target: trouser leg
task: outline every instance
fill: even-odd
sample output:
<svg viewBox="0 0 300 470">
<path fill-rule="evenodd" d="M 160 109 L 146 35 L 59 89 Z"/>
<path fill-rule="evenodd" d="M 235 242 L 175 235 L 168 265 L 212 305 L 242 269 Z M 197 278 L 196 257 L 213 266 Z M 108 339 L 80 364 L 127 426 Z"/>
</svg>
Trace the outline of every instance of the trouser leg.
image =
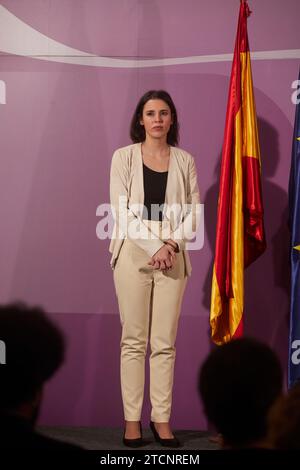
<svg viewBox="0 0 300 470">
<path fill-rule="evenodd" d="M 150 359 L 150 395 L 152 407 L 151 419 L 155 422 L 168 422 L 170 417 L 172 401 L 172 394 L 175 356 L 176 352 L 175 347 L 177 328 L 183 296 L 186 285 L 187 279 L 185 272 L 183 253 L 180 253 L 177 257 L 175 266 L 170 271 L 155 271 L 154 276 L 153 301 L 150 337 L 151 352 Z"/>
<path fill-rule="evenodd" d="M 145 371 L 145 357 L 147 348 L 149 329 L 149 323 L 151 300 L 151 296 L 153 281 L 152 268 L 147 266 L 149 258 L 145 252 L 137 247 L 132 242 L 125 240 L 114 271 L 114 278 L 120 313 L 122 327 L 121 350 L 121 363 L 120 367 L 122 396 L 125 420 L 130 421 L 140 421 L 144 393 Z"/>
</svg>

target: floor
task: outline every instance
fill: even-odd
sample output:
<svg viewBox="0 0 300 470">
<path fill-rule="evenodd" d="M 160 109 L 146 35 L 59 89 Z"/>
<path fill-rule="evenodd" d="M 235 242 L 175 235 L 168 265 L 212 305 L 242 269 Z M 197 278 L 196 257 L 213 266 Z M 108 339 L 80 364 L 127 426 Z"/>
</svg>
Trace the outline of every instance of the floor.
<svg viewBox="0 0 300 470">
<path fill-rule="evenodd" d="M 77 444 L 87 449 L 94 450 L 122 450 L 126 449 L 122 443 L 123 429 L 101 428 L 79 427 L 70 427 L 66 426 L 54 427 L 39 426 L 38 431 L 50 437 Z M 178 430 L 175 434 L 182 444 L 181 450 L 216 450 L 220 448 L 217 443 L 210 441 L 211 435 L 205 431 L 183 430 Z M 161 445 L 155 442 L 150 429 L 143 429 L 143 436 L 148 444 L 142 449 L 162 449 Z"/>
</svg>

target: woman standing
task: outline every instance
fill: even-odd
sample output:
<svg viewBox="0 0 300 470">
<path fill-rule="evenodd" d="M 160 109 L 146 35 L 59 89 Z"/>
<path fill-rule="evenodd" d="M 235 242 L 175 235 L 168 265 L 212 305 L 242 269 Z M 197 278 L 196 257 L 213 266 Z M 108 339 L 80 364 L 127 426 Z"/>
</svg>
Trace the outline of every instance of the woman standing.
<svg viewBox="0 0 300 470">
<path fill-rule="evenodd" d="M 145 357 L 149 338 L 150 344 L 150 396 L 152 408 L 150 426 L 157 441 L 164 446 L 178 447 L 180 443 L 171 430 L 169 423 L 171 409 L 176 336 L 178 320 L 187 279 L 191 274 L 191 263 L 184 244 L 196 233 L 200 208 L 196 169 L 193 157 L 185 151 L 176 147 L 178 140 L 178 125 L 176 108 L 169 94 L 163 90 L 147 92 L 140 100 L 133 115 L 130 134 L 133 144 L 116 150 L 112 159 L 110 181 L 110 194 L 115 223 L 110 249 L 112 256 L 111 262 L 122 327 L 121 352 L 121 386 L 125 419 L 124 444 L 131 447 L 144 446 L 140 421 L 144 393 Z"/>
</svg>

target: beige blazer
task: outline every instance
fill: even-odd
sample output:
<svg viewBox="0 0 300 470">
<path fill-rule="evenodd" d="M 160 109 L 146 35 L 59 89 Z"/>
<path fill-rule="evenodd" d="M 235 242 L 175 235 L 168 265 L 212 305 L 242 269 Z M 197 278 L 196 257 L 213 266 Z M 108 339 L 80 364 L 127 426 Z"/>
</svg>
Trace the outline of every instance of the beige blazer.
<svg viewBox="0 0 300 470">
<path fill-rule="evenodd" d="M 141 143 L 137 143 L 116 150 L 112 157 L 110 177 L 110 201 L 114 219 L 114 227 L 109 249 L 112 254 L 110 265 L 114 269 L 121 247 L 125 238 L 129 238 L 147 253 L 151 258 L 164 244 L 163 240 L 153 233 L 143 221 L 142 217 L 144 200 L 143 163 L 141 148 Z M 186 275 L 190 276 L 192 269 L 188 252 L 185 248 L 187 241 L 192 239 L 200 221 L 200 199 L 197 178 L 197 174 L 194 159 L 188 152 L 176 147 L 171 147 L 164 209 L 163 214 L 163 221 L 169 224 L 171 232 L 167 238 L 172 238 L 178 243 L 180 251 L 183 251 L 186 271 Z"/>
</svg>

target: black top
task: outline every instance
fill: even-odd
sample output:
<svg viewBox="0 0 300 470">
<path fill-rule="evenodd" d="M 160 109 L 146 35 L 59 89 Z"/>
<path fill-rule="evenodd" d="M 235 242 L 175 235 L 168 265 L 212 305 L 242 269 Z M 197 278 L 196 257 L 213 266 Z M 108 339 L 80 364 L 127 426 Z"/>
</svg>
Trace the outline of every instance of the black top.
<svg viewBox="0 0 300 470">
<path fill-rule="evenodd" d="M 163 206 L 165 202 L 165 195 L 167 183 L 168 171 L 162 172 L 158 172 L 153 170 L 148 167 L 143 163 L 144 192 L 144 200 L 143 219 L 150 220 L 157 220 L 162 221 Z"/>
</svg>

